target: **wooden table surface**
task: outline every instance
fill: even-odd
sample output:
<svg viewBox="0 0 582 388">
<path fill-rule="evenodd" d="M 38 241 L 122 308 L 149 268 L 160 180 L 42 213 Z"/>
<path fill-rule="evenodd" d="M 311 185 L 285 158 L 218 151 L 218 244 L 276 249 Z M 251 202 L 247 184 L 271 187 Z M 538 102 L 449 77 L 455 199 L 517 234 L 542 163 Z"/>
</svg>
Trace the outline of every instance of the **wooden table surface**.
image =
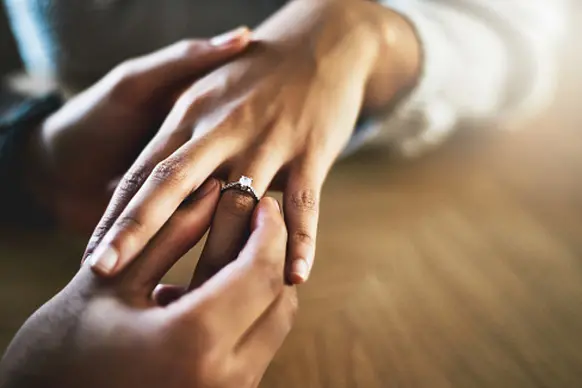
<svg viewBox="0 0 582 388">
<path fill-rule="evenodd" d="M 526 127 L 512 131 L 483 131 L 460 135 L 438 151 L 414 161 L 394 161 L 380 150 L 372 150 L 340 163 L 329 178 L 324 192 L 317 261 L 311 282 L 300 289 L 300 311 L 296 326 L 266 375 L 262 387 L 283 388 L 488 387 L 582 387 L 582 129 L 582 82 L 576 78 L 580 62 L 570 53 L 564 73 L 564 81 L 555 108 Z M 5 346 L 24 318 L 68 280 L 77 267 L 83 241 L 62 235 L 58 236 L 5 236 L 0 244 L 0 349 Z M 169 278 L 174 281 L 188 280 L 196 252 L 173 269 Z"/>
</svg>

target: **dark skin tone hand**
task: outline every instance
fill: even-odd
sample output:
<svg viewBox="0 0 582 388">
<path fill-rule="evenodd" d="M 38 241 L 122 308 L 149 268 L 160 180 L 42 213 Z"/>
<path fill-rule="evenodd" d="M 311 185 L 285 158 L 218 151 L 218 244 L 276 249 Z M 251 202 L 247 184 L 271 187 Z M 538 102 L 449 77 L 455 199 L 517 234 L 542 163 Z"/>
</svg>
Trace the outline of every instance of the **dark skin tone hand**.
<svg viewBox="0 0 582 388">
<path fill-rule="evenodd" d="M 56 219 L 62 227 L 90 232 L 101 216 L 118 182 L 144 147 L 151 139 L 185 87 L 203 74 L 223 64 L 243 51 L 250 41 L 250 32 L 242 28 L 225 39 L 214 40 L 214 44 L 208 40 L 185 40 L 145 56 L 129 60 L 119 65 L 97 83 L 71 100 L 39 126 L 28 147 L 28 155 L 25 159 L 26 183 L 35 197 Z"/>
<path fill-rule="evenodd" d="M 139 256 L 114 280 L 101 280 L 85 265 L 66 288 L 36 312 L 20 330 L 6 352 L 0 364 L 0 388 L 125 388 L 129 387 L 152 388 L 204 387 L 209 388 L 256 388 L 269 364 L 290 330 L 297 307 L 295 288 L 284 284 L 284 265 L 286 246 L 286 230 L 279 206 L 275 200 L 268 198 L 263 199 L 252 216 L 250 237 L 237 260 L 206 281 L 204 286 L 191 291 L 180 291 L 175 287 L 157 285 L 168 269 L 202 237 L 209 225 L 219 198 L 219 183 L 211 179 L 194 198 L 184 202 Z"/>
</svg>

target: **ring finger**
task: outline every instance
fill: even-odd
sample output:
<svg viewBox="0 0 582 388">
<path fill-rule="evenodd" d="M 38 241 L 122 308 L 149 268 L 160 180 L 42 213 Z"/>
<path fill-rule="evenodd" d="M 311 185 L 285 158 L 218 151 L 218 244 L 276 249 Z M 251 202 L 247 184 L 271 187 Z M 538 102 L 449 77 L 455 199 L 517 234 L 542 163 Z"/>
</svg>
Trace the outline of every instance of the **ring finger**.
<svg viewBox="0 0 582 388">
<path fill-rule="evenodd" d="M 211 227 L 210 232 L 194 274 L 190 287 L 192 289 L 197 288 L 221 269 L 236 258 L 249 236 L 250 230 L 250 220 L 257 201 L 252 194 L 243 191 L 238 188 L 234 187 L 224 191 L 218 205 Z M 245 178 L 253 179 L 251 185 L 259 199 L 264 195 L 274 177 L 281 167 L 283 161 L 269 153 L 240 168 L 231 169 L 227 183 L 239 182 L 243 184 L 248 183 Z"/>
</svg>

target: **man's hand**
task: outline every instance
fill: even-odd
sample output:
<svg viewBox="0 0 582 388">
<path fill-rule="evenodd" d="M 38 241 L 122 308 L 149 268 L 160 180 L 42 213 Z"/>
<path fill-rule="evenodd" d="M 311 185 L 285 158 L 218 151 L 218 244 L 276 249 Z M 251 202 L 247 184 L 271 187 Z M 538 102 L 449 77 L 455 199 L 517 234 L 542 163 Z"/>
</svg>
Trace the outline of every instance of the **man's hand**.
<svg viewBox="0 0 582 388">
<path fill-rule="evenodd" d="M 26 181 L 41 203 L 55 215 L 58 221 L 68 227 L 87 230 L 94 227 L 104 210 L 116 184 L 147 143 L 156 132 L 178 97 L 196 78 L 223 64 L 246 48 L 251 35 L 247 29 L 242 28 L 214 40 L 185 40 L 148 55 L 127 61 L 119 65 L 96 84 L 70 101 L 41 125 L 29 145 L 25 169 L 27 176 Z"/>
<path fill-rule="evenodd" d="M 85 265 L 65 289 L 33 315 L 21 329 L 7 351 L 0 365 L 0 388 L 40 387 L 84 388 L 171 388 L 194 387 L 219 388 L 256 388 L 266 369 L 291 328 L 297 305 L 295 289 L 284 284 L 284 267 L 286 244 L 286 229 L 276 200 L 265 198 L 259 203 L 252 218 L 250 240 L 235 260 L 199 288 L 186 292 L 175 292 L 176 288 L 156 286 L 168 269 L 202 237 L 210 222 L 219 198 L 219 183 L 210 179 L 196 197 L 185 202 L 132 264 L 113 280 L 100 279 Z"/>
</svg>

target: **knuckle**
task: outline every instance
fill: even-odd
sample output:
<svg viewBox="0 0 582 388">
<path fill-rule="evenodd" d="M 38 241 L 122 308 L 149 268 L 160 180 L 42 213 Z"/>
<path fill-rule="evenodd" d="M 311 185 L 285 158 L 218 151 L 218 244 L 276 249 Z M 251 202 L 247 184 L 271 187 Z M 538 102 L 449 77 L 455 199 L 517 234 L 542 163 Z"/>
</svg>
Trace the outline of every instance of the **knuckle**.
<svg viewBox="0 0 582 388">
<path fill-rule="evenodd" d="M 90 239 L 85 250 L 84 258 L 85 258 L 93 253 L 97 247 L 99 243 L 103 237 L 103 235 L 98 236 L 94 234 Z"/>
<path fill-rule="evenodd" d="M 121 63 L 115 67 L 112 71 L 112 73 L 117 81 L 122 81 L 126 79 L 131 77 L 134 72 L 135 68 L 135 59 L 130 59 Z"/>
<path fill-rule="evenodd" d="M 293 192 L 290 196 L 289 203 L 293 210 L 304 212 L 310 212 L 314 213 L 318 211 L 318 197 L 315 191 L 310 189 L 303 189 Z"/>
<path fill-rule="evenodd" d="M 187 175 L 186 163 L 183 156 L 173 155 L 157 164 L 152 173 L 151 178 L 156 184 L 165 184 L 176 185 L 183 181 Z"/>
<path fill-rule="evenodd" d="M 113 214 L 108 214 L 103 217 L 100 223 L 96 227 L 92 236 L 90 240 L 90 244 L 97 244 L 105 235 L 114 223 L 116 219 Z"/>
<path fill-rule="evenodd" d="M 119 229 L 130 233 L 137 232 L 143 228 L 143 223 L 134 216 L 130 215 L 121 216 L 116 223 L 115 227 Z"/>
<path fill-rule="evenodd" d="M 237 101 L 233 102 L 225 101 L 222 102 L 225 92 L 222 87 L 213 85 L 210 86 L 203 83 L 198 83 L 187 93 L 189 94 L 185 97 L 191 101 L 196 101 L 196 104 L 190 104 L 194 107 L 188 110 L 196 112 L 201 119 L 196 123 L 195 132 L 204 133 L 212 133 L 219 136 L 225 142 L 241 142 L 240 133 L 233 129 L 243 127 L 249 123 L 258 120 L 257 116 L 253 115 L 251 105 L 248 101 L 242 102 Z M 244 139 L 245 142 L 249 141 L 248 135 Z"/>
<path fill-rule="evenodd" d="M 195 118 L 206 117 L 206 109 L 211 103 L 213 96 L 213 90 L 205 90 L 198 84 L 194 84 L 193 86 L 181 94 L 174 106 L 173 111 L 180 123 L 190 129 L 189 131 L 194 132 L 199 123 Z"/>
<path fill-rule="evenodd" d="M 130 59 L 122 63 L 113 69 L 110 75 L 113 86 L 112 91 L 115 96 L 120 97 L 130 97 L 134 91 L 138 72 L 137 59 Z"/>
<path fill-rule="evenodd" d="M 174 44 L 173 48 L 177 53 L 181 57 L 189 57 L 197 54 L 200 50 L 200 44 L 198 41 L 191 39 L 183 39 Z"/>
<path fill-rule="evenodd" d="M 238 218 L 247 217 L 251 214 L 255 206 L 255 200 L 247 194 L 240 193 L 232 190 L 228 190 L 223 196 L 224 200 L 222 202 L 223 210 L 230 215 Z"/>
<path fill-rule="evenodd" d="M 121 200 L 127 200 L 137 192 L 141 187 L 147 178 L 149 174 L 149 169 L 144 166 L 140 166 L 140 167 L 133 169 L 126 173 L 117 188 L 117 196 L 121 198 Z"/>
<path fill-rule="evenodd" d="M 115 194 L 108 208 L 99 223 L 96 227 L 88 243 L 87 252 L 92 253 L 111 228 L 115 228 L 119 231 L 123 231 L 123 233 L 129 233 L 129 231 L 136 231 L 141 228 L 141 225 L 135 217 L 129 216 L 124 217 L 118 220 L 119 215 L 132 196 L 138 191 L 145 181 L 148 175 L 149 170 L 145 167 L 139 167 L 126 173 L 117 186 Z"/>
<path fill-rule="evenodd" d="M 197 98 L 194 92 L 190 89 L 182 93 L 174 105 L 171 113 L 171 117 L 178 123 L 184 124 L 188 122 L 188 118 L 195 112 Z M 171 127 L 174 129 L 175 125 Z"/>
<path fill-rule="evenodd" d="M 305 229 L 301 228 L 297 230 L 295 230 L 292 234 L 292 240 L 299 243 L 305 244 L 310 246 L 314 246 L 315 244 L 315 239 L 311 233 Z"/>
<path fill-rule="evenodd" d="M 88 253 L 92 253 L 104 237 L 115 221 L 114 218 L 110 220 L 105 220 L 100 223 L 95 229 L 88 243 L 87 250 Z"/>
<path fill-rule="evenodd" d="M 237 102 L 236 104 L 232 104 L 224 121 L 222 124 L 228 126 L 233 125 L 239 126 L 250 122 L 257 117 L 254 111 L 253 103 L 250 103 L 253 97 L 252 95 L 243 101 L 245 102 Z"/>
<path fill-rule="evenodd" d="M 182 111 L 190 112 L 194 111 L 200 113 L 200 115 L 207 113 L 203 108 L 211 101 L 215 98 L 217 90 L 213 86 L 200 83 L 195 83 L 184 91 L 176 103 Z"/>
</svg>

